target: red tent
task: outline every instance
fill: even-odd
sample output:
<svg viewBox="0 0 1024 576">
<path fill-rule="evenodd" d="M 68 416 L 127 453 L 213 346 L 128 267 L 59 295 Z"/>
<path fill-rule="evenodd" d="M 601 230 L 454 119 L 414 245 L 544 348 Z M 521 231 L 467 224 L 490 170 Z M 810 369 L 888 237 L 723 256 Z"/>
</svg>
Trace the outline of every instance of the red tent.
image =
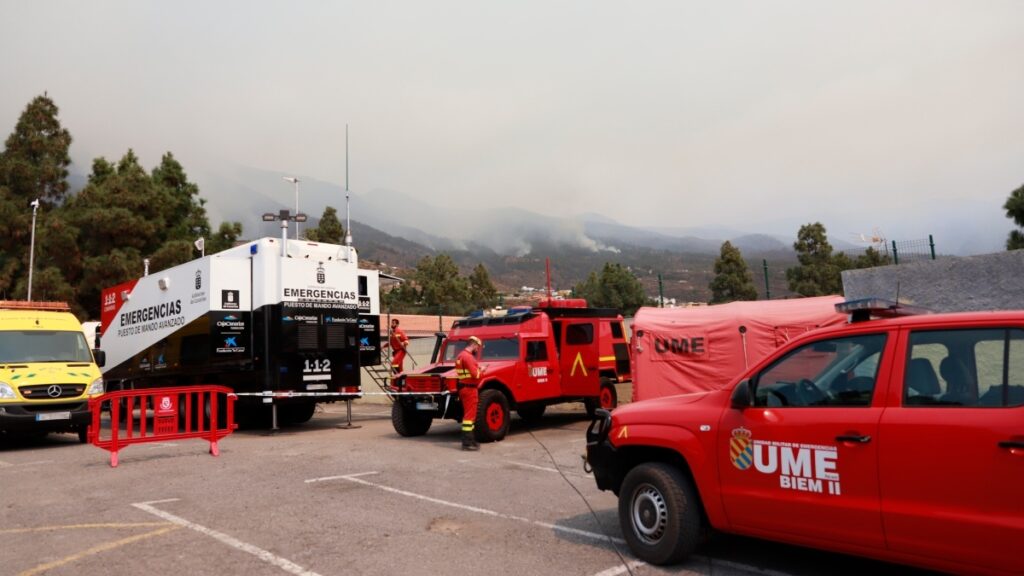
<svg viewBox="0 0 1024 576">
<path fill-rule="evenodd" d="M 738 302 L 711 306 L 673 309 L 644 307 L 637 312 L 632 325 L 633 401 L 718 388 L 728 384 L 749 366 L 755 364 L 781 345 L 799 335 L 816 328 L 846 322 L 846 316 L 836 312 L 834 305 L 845 300 L 837 295 L 802 299 Z"/>
</svg>

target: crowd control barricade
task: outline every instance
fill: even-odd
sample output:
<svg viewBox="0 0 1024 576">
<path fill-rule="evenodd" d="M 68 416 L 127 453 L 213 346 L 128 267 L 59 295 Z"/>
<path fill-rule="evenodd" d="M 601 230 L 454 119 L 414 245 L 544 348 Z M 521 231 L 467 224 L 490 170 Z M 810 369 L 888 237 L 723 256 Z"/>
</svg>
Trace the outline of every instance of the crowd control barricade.
<svg viewBox="0 0 1024 576">
<path fill-rule="evenodd" d="M 89 443 L 111 452 L 110 462 L 112 467 L 118 466 L 118 452 L 129 445 L 153 442 L 163 442 L 195 438 L 209 440 L 211 455 L 219 456 L 218 441 L 237 428 L 234 417 L 234 406 L 237 396 L 228 387 L 212 385 L 196 385 L 192 386 L 112 391 L 90 400 L 91 422 L 88 432 Z M 107 435 L 101 427 L 101 407 L 106 401 L 110 406 L 110 429 Z"/>
</svg>

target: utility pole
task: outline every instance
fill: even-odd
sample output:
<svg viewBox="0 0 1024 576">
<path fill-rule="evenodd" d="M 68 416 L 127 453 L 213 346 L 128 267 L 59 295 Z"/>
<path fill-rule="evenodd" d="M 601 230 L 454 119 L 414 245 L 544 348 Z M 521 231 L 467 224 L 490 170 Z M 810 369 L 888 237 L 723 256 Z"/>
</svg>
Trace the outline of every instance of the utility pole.
<svg viewBox="0 0 1024 576">
<path fill-rule="evenodd" d="M 32 222 L 30 246 L 30 257 L 29 274 L 27 292 L 27 299 L 30 303 L 32 300 L 32 289 L 34 260 L 34 235 L 37 213 L 40 203 L 38 198 L 29 204 L 32 206 Z"/>
</svg>

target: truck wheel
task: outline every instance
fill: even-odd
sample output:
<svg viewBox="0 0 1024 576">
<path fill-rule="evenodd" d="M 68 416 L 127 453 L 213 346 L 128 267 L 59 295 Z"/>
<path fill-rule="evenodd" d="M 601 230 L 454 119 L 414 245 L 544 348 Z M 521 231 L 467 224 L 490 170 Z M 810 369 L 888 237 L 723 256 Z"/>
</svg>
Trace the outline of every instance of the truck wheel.
<svg viewBox="0 0 1024 576">
<path fill-rule="evenodd" d="M 431 426 L 433 419 L 431 415 L 422 413 L 400 401 L 395 401 L 392 406 L 392 423 L 394 428 L 397 433 L 404 437 L 420 436 L 426 434 Z"/>
<path fill-rule="evenodd" d="M 279 415 L 285 424 L 302 424 L 308 422 L 314 415 L 316 406 L 315 402 L 303 402 L 299 403 L 279 406 Z"/>
<path fill-rule="evenodd" d="M 614 382 L 607 378 L 602 378 L 601 381 L 599 395 L 595 398 L 589 398 L 584 401 L 585 406 L 588 416 L 593 418 L 597 409 L 599 408 L 607 410 L 612 410 L 617 407 L 617 392 Z"/>
<path fill-rule="evenodd" d="M 624 477 L 620 492 L 618 509 L 621 529 L 630 548 L 637 557 L 651 564 L 658 565 L 674 564 L 682 561 L 692 553 L 700 538 L 700 517 L 698 498 L 690 480 L 676 468 L 664 463 L 648 463 L 637 466 Z"/>
<path fill-rule="evenodd" d="M 78 428 L 77 433 L 78 439 L 80 443 L 84 444 L 88 443 L 88 425 L 84 425 Z"/>
<path fill-rule="evenodd" d="M 544 414 L 546 407 L 544 404 L 526 404 L 518 406 L 517 412 L 521 419 L 528 424 L 534 424 L 538 422 Z"/>
<path fill-rule="evenodd" d="M 480 392 L 474 431 L 474 435 L 478 442 L 490 442 L 502 440 L 507 434 L 509 426 L 510 416 L 509 402 L 503 393 L 497 390 L 491 389 Z"/>
</svg>

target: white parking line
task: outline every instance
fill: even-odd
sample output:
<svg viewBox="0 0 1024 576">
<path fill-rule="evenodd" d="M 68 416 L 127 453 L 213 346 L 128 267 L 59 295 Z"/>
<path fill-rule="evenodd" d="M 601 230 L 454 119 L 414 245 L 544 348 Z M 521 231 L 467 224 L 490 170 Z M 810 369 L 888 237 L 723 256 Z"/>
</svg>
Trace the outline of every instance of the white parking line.
<svg viewBox="0 0 1024 576">
<path fill-rule="evenodd" d="M 589 477 L 589 475 L 576 472 L 561 470 L 555 468 L 547 467 L 526 463 L 513 461 L 507 461 L 507 463 L 517 466 L 548 472 L 565 474 L 580 477 Z"/>
<path fill-rule="evenodd" d="M 707 572 L 701 572 L 685 569 L 681 571 L 673 570 L 671 574 L 682 575 L 692 575 L 697 576 L 715 574 L 716 570 L 727 569 L 733 572 L 744 573 L 759 576 L 794 576 L 793 574 L 725 560 L 709 558 L 704 556 L 692 555 L 689 561 L 707 566 Z M 618 576 L 622 574 L 629 573 L 636 568 L 650 566 L 645 562 L 637 560 L 624 565 L 620 564 L 597 573 L 590 576 Z M 672 566 L 666 569 L 672 570 Z M 661 568 L 662 572 L 667 568 Z"/>
<path fill-rule="evenodd" d="M 602 571 L 592 575 L 593 576 L 617 576 L 631 571 L 636 568 L 647 566 L 647 563 L 642 561 L 634 561 L 624 565 L 619 565 Z"/>
<path fill-rule="evenodd" d="M 364 473 L 308 479 L 304 482 L 308 483 L 321 482 L 331 480 L 342 480 L 375 488 L 391 493 L 409 497 L 436 504 L 497 518 L 525 523 L 559 532 L 581 536 L 605 542 L 613 542 L 617 544 L 625 544 L 624 540 L 598 533 L 553 524 L 512 515 L 505 514 L 491 510 L 444 500 L 395 488 L 386 485 L 370 482 L 362 479 L 361 477 L 375 474 L 379 472 L 364 472 Z"/>
<path fill-rule="evenodd" d="M 21 467 L 53 463 L 53 460 L 37 460 L 39 461 L 34 461 L 15 463 L 0 461 L 0 468 L 8 468 Z"/>
<path fill-rule="evenodd" d="M 264 561 L 289 573 L 301 576 L 321 576 L 316 573 L 308 570 L 286 559 L 253 545 L 246 543 L 228 535 L 194 523 L 185 519 L 155 508 L 152 504 L 156 504 L 176 501 L 179 499 L 167 499 L 147 502 L 135 503 L 132 506 L 183 527 L 202 533 L 238 550 L 251 554 Z"/>
</svg>

